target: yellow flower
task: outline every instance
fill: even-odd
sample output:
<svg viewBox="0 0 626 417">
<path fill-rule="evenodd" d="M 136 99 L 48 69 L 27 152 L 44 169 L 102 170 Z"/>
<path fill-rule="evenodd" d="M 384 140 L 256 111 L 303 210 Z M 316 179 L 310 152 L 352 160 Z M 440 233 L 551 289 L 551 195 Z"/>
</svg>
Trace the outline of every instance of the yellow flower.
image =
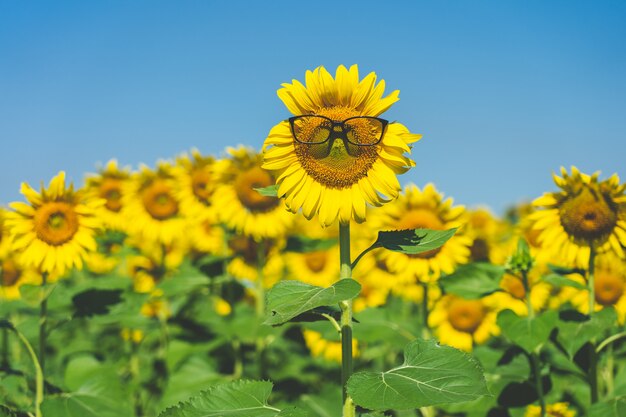
<svg viewBox="0 0 626 417">
<path fill-rule="evenodd" d="M 232 313 L 232 309 L 231 305 L 228 302 L 223 299 L 219 297 L 215 297 L 214 302 L 214 309 L 218 315 L 222 316 L 226 316 Z"/>
<path fill-rule="evenodd" d="M 145 336 L 143 331 L 138 329 L 131 329 L 125 328 L 121 330 L 120 334 L 123 340 L 127 341 L 131 341 L 135 344 L 140 344 L 144 337 Z"/>
<path fill-rule="evenodd" d="M 500 330 L 496 323 L 497 310 L 495 299 L 491 296 L 476 300 L 467 300 L 451 295 L 444 295 L 437 303 L 429 315 L 428 323 L 441 343 L 467 351 L 471 351 L 474 344 L 483 344 L 492 336 L 497 336 Z"/>
<path fill-rule="evenodd" d="M 490 262 L 494 264 L 503 264 L 506 260 L 508 252 L 506 243 L 508 230 L 506 224 L 494 217 L 489 210 L 483 208 L 468 211 L 467 235 L 472 237 L 473 241 L 470 250 L 472 262 Z"/>
<path fill-rule="evenodd" d="M 376 83 L 376 74 L 372 72 L 360 81 L 357 66 L 353 65 L 349 70 L 342 66 L 338 66 L 334 80 L 326 69 L 322 67 L 306 72 L 306 86 L 295 80 L 278 90 L 278 96 L 294 116 L 320 116 L 324 117 L 294 119 L 293 125 L 288 121 L 283 121 L 272 128 L 264 144 L 264 168 L 277 173 L 278 196 L 284 199 L 288 208 L 295 213 L 301 209 L 306 218 L 310 219 L 317 214 L 322 225 L 329 226 L 337 220 L 344 224 L 353 219 L 357 222 L 365 221 L 367 204 L 379 206 L 396 197 L 401 189 L 396 175 L 406 172 L 415 163 L 404 155 L 411 152 L 410 144 L 419 140 L 422 135 L 412 134 L 403 124 L 381 122 L 375 119 L 391 107 L 398 99 L 398 90 L 383 98 L 385 82 Z M 338 125 L 332 125 L 331 121 L 343 123 L 343 133 Z M 323 144 L 306 143 L 327 139 Z"/>
<path fill-rule="evenodd" d="M 13 249 L 20 251 L 19 260 L 24 267 L 33 267 L 42 272 L 50 274 L 49 278 L 63 275 L 72 268 L 82 269 L 85 254 L 96 250 L 95 232 L 102 224 L 95 214 L 104 201 L 100 199 L 83 200 L 81 192 L 75 192 L 72 185 L 65 187 L 65 173 L 62 171 L 51 180 L 47 190 L 42 186 L 41 191 L 37 192 L 26 183 L 22 183 L 21 191 L 29 203 L 15 202 L 10 205 L 15 211 L 8 214 L 7 223 L 10 227 L 13 238 Z"/>
<path fill-rule="evenodd" d="M 197 252 L 215 255 L 223 255 L 225 251 L 224 236 L 224 231 L 221 226 L 206 218 L 197 218 L 199 219 L 191 218 L 189 226 L 189 242 L 192 249 Z"/>
<path fill-rule="evenodd" d="M 119 168 L 116 160 L 112 159 L 96 174 L 91 175 L 87 177 L 85 191 L 88 198 L 100 198 L 105 200 L 105 203 L 98 212 L 97 216 L 101 218 L 105 227 L 116 230 L 124 231 L 126 226 L 126 220 L 122 213 L 124 188 L 130 176 L 130 168 Z"/>
<path fill-rule="evenodd" d="M 596 267 L 594 276 L 595 302 L 595 311 L 599 311 L 606 307 L 610 306 L 614 307 L 617 313 L 619 323 L 623 325 L 626 321 L 626 261 L 611 254 L 600 255 L 596 260 Z M 580 290 L 572 288 L 568 288 L 562 293 L 561 297 L 570 301 L 572 305 L 584 314 L 589 314 L 589 294 L 588 290 Z M 585 281 L 580 275 L 570 275 L 570 278 L 575 280 L 583 285 Z"/>
<path fill-rule="evenodd" d="M 204 156 L 196 149 L 192 149 L 191 156 L 185 154 L 178 158 L 175 173 L 177 180 L 176 196 L 180 203 L 181 213 L 187 217 L 197 219 L 210 219 L 214 220 L 215 213 L 211 204 L 212 196 L 216 186 L 213 170 L 215 159 L 211 156 Z"/>
<path fill-rule="evenodd" d="M 10 244 L 11 238 L 9 228 L 5 221 L 7 215 L 7 211 L 0 207 L 0 258 L 2 258 L 8 254 L 11 250 L 11 242 Z"/>
<path fill-rule="evenodd" d="M 316 286 L 327 287 L 332 285 L 338 281 L 339 277 L 339 250 L 338 245 L 326 250 L 322 250 L 303 253 L 286 253 L 285 258 L 290 278 L 298 280 Z"/>
<path fill-rule="evenodd" d="M 289 213 L 280 199 L 261 195 L 254 188 L 263 188 L 275 184 L 275 178 L 269 173 L 261 168 L 262 156 L 250 149 L 241 147 L 236 149 L 229 148 L 230 158 L 219 161 L 216 165 L 216 170 L 219 184 L 213 195 L 213 205 L 218 215 L 218 219 L 230 228 L 236 231 L 253 237 L 257 240 L 265 238 L 277 238 L 283 236 L 292 224 L 294 216 Z"/>
<path fill-rule="evenodd" d="M 259 271 L 262 275 L 264 288 L 270 288 L 283 277 L 285 264 L 281 251 L 284 246 L 284 242 L 275 240 L 266 239 L 260 242 L 255 241 L 252 237 L 248 237 L 239 235 L 235 235 L 230 238 L 228 242 L 229 247 L 232 252 L 233 257 L 227 266 L 227 272 L 232 276 L 238 279 L 250 282 L 256 282 L 259 277 Z M 259 270 L 259 260 L 264 264 L 260 272 Z"/>
<path fill-rule="evenodd" d="M 41 285 L 41 277 L 34 269 L 21 267 L 14 256 L 6 255 L 0 259 L 0 299 L 10 300 L 19 299 L 20 297 L 20 287 L 25 284 L 37 285 Z"/>
<path fill-rule="evenodd" d="M 520 316 L 524 316 L 528 315 L 528 308 L 526 300 L 527 295 L 526 290 L 520 277 L 507 273 L 502 278 L 500 286 L 504 291 L 495 293 L 492 297 L 496 298 L 502 309 L 510 309 Z M 538 278 L 538 270 L 533 270 L 528 275 L 530 290 L 530 300 L 534 311 L 542 310 L 548 302 L 551 294 L 551 286 L 545 282 L 541 282 Z"/>
<path fill-rule="evenodd" d="M 162 291 L 157 290 L 152 293 L 150 297 L 142 306 L 140 311 L 143 316 L 151 318 L 157 318 L 160 320 L 165 320 L 170 317 L 171 317 L 172 313 L 169 304 L 166 299 L 162 298 Z"/>
<path fill-rule="evenodd" d="M 576 412 L 569 409 L 569 403 L 563 402 L 558 403 L 550 404 L 546 405 L 546 417 L 576 417 Z M 541 407 L 534 405 L 529 405 L 526 410 L 524 417 L 541 417 Z"/>
<path fill-rule="evenodd" d="M 341 363 L 342 353 L 341 342 L 324 339 L 321 333 L 311 330 L 306 329 L 302 331 L 305 342 L 313 357 L 320 357 L 328 361 Z M 352 345 L 353 357 L 359 357 L 358 341 L 353 338 Z"/>
<path fill-rule="evenodd" d="M 599 253 L 612 251 L 621 258 L 626 257 L 623 248 L 626 244 L 626 184 L 620 184 L 617 174 L 604 181 L 598 181 L 598 171 L 591 176 L 582 173 L 572 166 L 570 176 L 565 168 L 561 168 L 562 177 L 552 175 L 556 184 L 562 190 L 558 192 L 547 193 L 534 201 L 534 205 L 543 209 L 533 213 L 534 229 L 541 231 L 538 239 L 544 249 L 552 255 L 553 260 L 580 267 L 587 267 L 591 244 Z"/>
<path fill-rule="evenodd" d="M 427 184 L 422 191 L 413 184 L 405 188 L 405 193 L 396 200 L 376 212 L 371 219 L 371 225 L 374 230 L 399 230 L 423 228 L 435 230 L 444 230 L 462 226 L 465 222 L 465 210 L 463 206 L 452 206 L 452 199 L 443 200 L 443 195 L 438 192 L 432 184 Z M 442 273 L 451 274 L 457 265 L 468 262 L 470 254 L 471 238 L 465 235 L 460 230 L 440 248 L 415 255 L 409 255 L 397 252 L 387 251 L 381 252 L 380 256 L 392 272 L 408 272 L 422 282 L 429 282 L 437 280 Z"/>
<path fill-rule="evenodd" d="M 146 166 L 142 166 L 140 172 L 134 175 L 128 184 L 123 197 L 124 214 L 127 216 L 128 232 L 141 240 L 162 243 L 168 245 L 183 240 L 186 235 L 187 220 L 180 212 L 180 204 L 175 195 L 175 179 L 171 165 L 161 161 L 154 172 Z"/>
</svg>

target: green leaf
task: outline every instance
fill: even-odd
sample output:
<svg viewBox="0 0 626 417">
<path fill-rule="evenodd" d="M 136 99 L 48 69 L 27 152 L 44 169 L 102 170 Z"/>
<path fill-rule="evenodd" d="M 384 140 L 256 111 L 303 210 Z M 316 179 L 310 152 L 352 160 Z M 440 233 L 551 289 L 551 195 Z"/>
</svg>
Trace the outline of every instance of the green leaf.
<svg viewBox="0 0 626 417">
<path fill-rule="evenodd" d="M 441 278 L 440 282 L 445 292 L 453 294 L 466 299 L 478 299 L 501 290 L 500 283 L 502 277 L 505 271 L 504 267 L 494 265 L 487 263 L 473 263 L 459 266 L 454 273 Z"/>
<path fill-rule="evenodd" d="M 383 372 L 361 372 L 353 374 L 347 384 L 347 391 L 357 405 L 374 410 L 401 409 L 416 408 L 438 404 L 470 401 L 489 394 L 481 368 L 477 361 L 467 354 L 448 346 L 441 346 L 433 340 L 418 340 L 405 346 L 405 361 L 402 366 Z"/>
<path fill-rule="evenodd" d="M 444 245 L 455 233 L 457 228 L 446 230 L 412 229 L 407 230 L 389 231 L 379 231 L 377 240 L 372 246 L 372 248 L 382 247 L 394 251 L 413 255 L 422 253 L 437 249 Z"/>
<path fill-rule="evenodd" d="M 270 316 L 266 319 L 265 324 L 274 325 L 282 324 L 303 313 L 318 307 L 332 305 L 338 303 L 343 300 L 351 299 L 357 296 L 361 287 L 359 283 L 351 279 L 342 279 L 330 287 L 324 288 L 315 286 L 298 281 L 293 280 L 278 282 L 268 293 L 267 299 Z"/>
<path fill-rule="evenodd" d="M 507 338 L 530 354 L 547 341 L 553 329 L 555 328 L 557 320 L 557 313 L 554 311 L 550 311 L 532 318 L 519 316 L 512 311 L 507 309 L 499 313 L 497 319 L 497 323 L 503 334 Z"/>
<path fill-rule="evenodd" d="M 568 317 L 567 312 L 561 312 L 560 319 L 558 326 L 559 331 L 557 340 L 572 359 L 577 351 L 587 342 L 601 335 L 615 324 L 617 317 L 615 310 L 610 307 L 606 307 L 600 311 L 595 313 L 590 317 L 582 315 L 574 317 Z"/>
<path fill-rule="evenodd" d="M 72 297 L 72 301 L 75 311 L 75 317 L 90 317 L 96 315 L 104 315 L 109 313 L 110 307 L 121 302 L 122 300 L 122 290 L 117 289 L 113 290 L 89 289 Z"/>
<path fill-rule="evenodd" d="M 588 417 L 622 417 L 626 415 L 626 397 L 621 397 L 594 404 L 590 408 L 588 413 Z"/>
<path fill-rule="evenodd" d="M 285 251 L 289 252 L 304 253 L 318 251 L 322 251 L 331 248 L 337 244 L 337 239 L 315 239 L 309 238 L 305 236 L 290 236 L 287 240 Z"/>
<path fill-rule="evenodd" d="M 234 382 L 215 386 L 188 401 L 167 409 L 158 416 L 161 417 L 220 417 L 224 416 L 239 417 L 306 417 L 306 414 L 293 409 L 282 410 L 268 405 L 267 401 L 272 390 L 273 383 L 266 381 L 251 381 L 241 380 Z"/>
<path fill-rule="evenodd" d="M 260 188 L 254 188 L 255 192 L 256 191 L 263 196 L 270 197 L 278 197 L 278 190 L 279 186 L 277 184 L 269 186 Z"/>
<path fill-rule="evenodd" d="M 578 274 L 585 276 L 586 272 L 586 269 L 567 267 L 550 264 L 548 264 L 548 267 L 553 273 L 561 275 Z"/>
<path fill-rule="evenodd" d="M 541 278 L 543 281 L 555 287 L 563 287 L 565 286 L 583 290 L 587 288 L 585 285 L 555 273 L 549 274 Z"/>
</svg>

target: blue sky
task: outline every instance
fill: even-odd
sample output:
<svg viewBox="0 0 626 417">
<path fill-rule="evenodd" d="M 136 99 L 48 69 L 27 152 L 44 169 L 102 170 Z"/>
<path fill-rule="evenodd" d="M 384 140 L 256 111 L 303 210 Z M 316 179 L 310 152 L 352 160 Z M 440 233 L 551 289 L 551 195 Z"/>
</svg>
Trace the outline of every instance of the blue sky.
<svg viewBox="0 0 626 417">
<path fill-rule="evenodd" d="M 601 170 L 606 177 L 616 171 L 625 181 L 626 86 L 626 1 L 521 1 L 343 2 L 143 1 L 58 1 L 52 2 L 0 1 L 0 204 L 22 199 L 18 189 L 23 180 L 35 185 L 64 169 L 77 184 L 100 163 L 116 157 L 124 165 L 153 164 L 160 158 L 170 158 L 195 146 L 205 153 L 220 154 L 226 146 L 245 144 L 259 148 L 271 126 L 290 115 L 275 94 L 281 83 L 304 78 L 304 72 L 322 64 L 333 73 L 338 64 L 359 64 L 362 76 L 373 70 L 387 83 L 388 92 L 399 88 L 401 99 L 384 117 L 400 121 L 425 138 L 414 146 L 415 168 L 400 179 L 421 186 L 430 181 L 458 203 L 473 207 L 486 204 L 499 213 L 509 205 L 554 189 L 550 174 L 561 166 L 577 165 L 586 172 Z"/>
</svg>

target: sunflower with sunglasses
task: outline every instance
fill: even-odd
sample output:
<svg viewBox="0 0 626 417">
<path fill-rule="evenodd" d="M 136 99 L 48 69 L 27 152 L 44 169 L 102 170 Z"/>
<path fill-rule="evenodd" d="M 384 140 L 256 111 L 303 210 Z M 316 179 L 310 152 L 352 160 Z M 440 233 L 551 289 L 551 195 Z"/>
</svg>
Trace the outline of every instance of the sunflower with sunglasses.
<svg viewBox="0 0 626 417">
<path fill-rule="evenodd" d="M 379 117 L 398 100 L 398 90 L 384 97 L 384 80 L 376 84 L 376 74 L 372 72 L 360 81 L 357 65 L 349 68 L 339 65 L 334 78 L 323 66 L 305 73 L 305 85 L 296 80 L 280 89 L 278 95 L 294 117 L 284 120 L 272 128 L 264 144 L 264 168 L 276 172 L 278 193 L 292 212 L 301 211 L 308 220 L 317 214 L 322 225 L 328 226 L 338 221 L 344 225 L 353 220 L 359 223 L 365 221 L 367 205 L 379 206 L 397 197 L 401 188 L 396 176 L 407 171 L 415 163 L 405 155 L 411 152 L 410 145 L 420 139 L 421 135 L 411 133 L 401 123 L 391 123 Z"/>
</svg>

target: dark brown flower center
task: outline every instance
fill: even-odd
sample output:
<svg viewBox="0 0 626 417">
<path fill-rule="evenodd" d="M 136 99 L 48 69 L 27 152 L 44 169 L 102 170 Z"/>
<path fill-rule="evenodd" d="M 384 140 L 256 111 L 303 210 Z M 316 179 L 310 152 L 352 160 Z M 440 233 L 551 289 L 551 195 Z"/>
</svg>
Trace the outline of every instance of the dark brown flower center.
<svg viewBox="0 0 626 417">
<path fill-rule="evenodd" d="M 262 188 L 270 186 L 275 183 L 271 175 L 260 167 L 256 166 L 238 175 L 235 181 L 234 185 L 238 198 L 244 207 L 254 213 L 261 213 L 270 211 L 279 205 L 279 199 L 274 197 L 264 196 L 255 190 L 255 188 Z"/>
<path fill-rule="evenodd" d="M 50 245 L 57 246 L 61 245 L 71 240 L 78 230 L 79 226 L 78 216 L 71 205 L 65 202 L 47 202 L 38 208 L 34 215 L 34 226 L 37 237 L 41 240 Z"/>
<path fill-rule="evenodd" d="M 235 235 L 227 243 L 236 256 L 238 256 L 242 258 L 247 265 L 257 265 L 259 257 L 261 254 L 266 260 L 273 245 L 273 242 L 269 240 L 264 240 L 260 243 L 255 241 L 253 238 L 240 235 Z"/>
<path fill-rule="evenodd" d="M 0 265 L 0 284 L 5 287 L 9 287 L 15 285 L 21 276 L 21 272 L 14 261 L 10 259 L 5 259 Z"/>
<path fill-rule="evenodd" d="M 178 203 L 173 196 L 171 187 L 164 180 L 155 180 L 142 191 L 142 198 L 143 206 L 150 216 L 157 220 L 162 221 L 174 217 L 178 212 Z"/>
<path fill-rule="evenodd" d="M 472 261 L 477 262 L 489 262 L 489 248 L 488 244 L 486 240 L 482 238 L 476 238 L 473 242 L 470 251 Z"/>
<path fill-rule="evenodd" d="M 305 144 L 294 141 L 295 152 L 301 165 L 308 175 L 328 188 L 341 189 L 348 188 L 366 176 L 378 158 L 378 146 L 356 146 L 337 138 L 331 144 L 331 140 L 321 144 Z M 339 106 L 319 109 L 316 114 L 327 117 L 335 121 L 342 121 L 350 117 L 359 116 L 359 112 L 351 108 Z M 349 152 L 346 146 L 350 147 Z"/>
<path fill-rule="evenodd" d="M 450 304 L 448 308 L 448 319 L 453 328 L 459 331 L 467 333 L 474 333 L 479 327 L 486 315 L 485 309 L 481 302 L 477 300 L 471 300 L 455 299 Z"/>
<path fill-rule="evenodd" d="M 325 269 L 328 255 L 327 252 L 321 251 L 317 251 L 315 252 L 311 252 L 304 254 L 306 266 L 313 272 L 318 273 Z"/>
<path fill-rule="evenodd" d="M 118 179 L 114 178 L 104 178 L 100 187 L 100 191 L 99 195 L 106 200 L 105 207 L 109 210 L 115 212 L 119 212 L 122 207 L 122 191 L 121 193 L 122 185 L 122 181 Z"/>
<path fill-rule="evenodd" d="M 597 303 L 604 306 L 613 305 L 620 299 L 624 292 L 624 277 L 607 271 L 600 271 L 595 278 L 594 286 L 595 290 L 595 299 Z"/>
<path fill-rule="evenodd" d="M 583 240 L 587 242 L 607 239 L 613 231 L 617 223 L 617 211 L 614 204 L 598 190 L 585 185 L 577 195 L 564 201 L 559 210 L 560 220 L 563 227 L 568 234 L 576 239 Z"/>
<path fill-rule="evenodd" d="M 209 200 L 212 194 L 211 179 L 210 173 L 205 169 L 195 169 L 191 174 L 191 181 L 193 193 L 197 200 L 206 205 L 210 205 Z"/>
</svg>

